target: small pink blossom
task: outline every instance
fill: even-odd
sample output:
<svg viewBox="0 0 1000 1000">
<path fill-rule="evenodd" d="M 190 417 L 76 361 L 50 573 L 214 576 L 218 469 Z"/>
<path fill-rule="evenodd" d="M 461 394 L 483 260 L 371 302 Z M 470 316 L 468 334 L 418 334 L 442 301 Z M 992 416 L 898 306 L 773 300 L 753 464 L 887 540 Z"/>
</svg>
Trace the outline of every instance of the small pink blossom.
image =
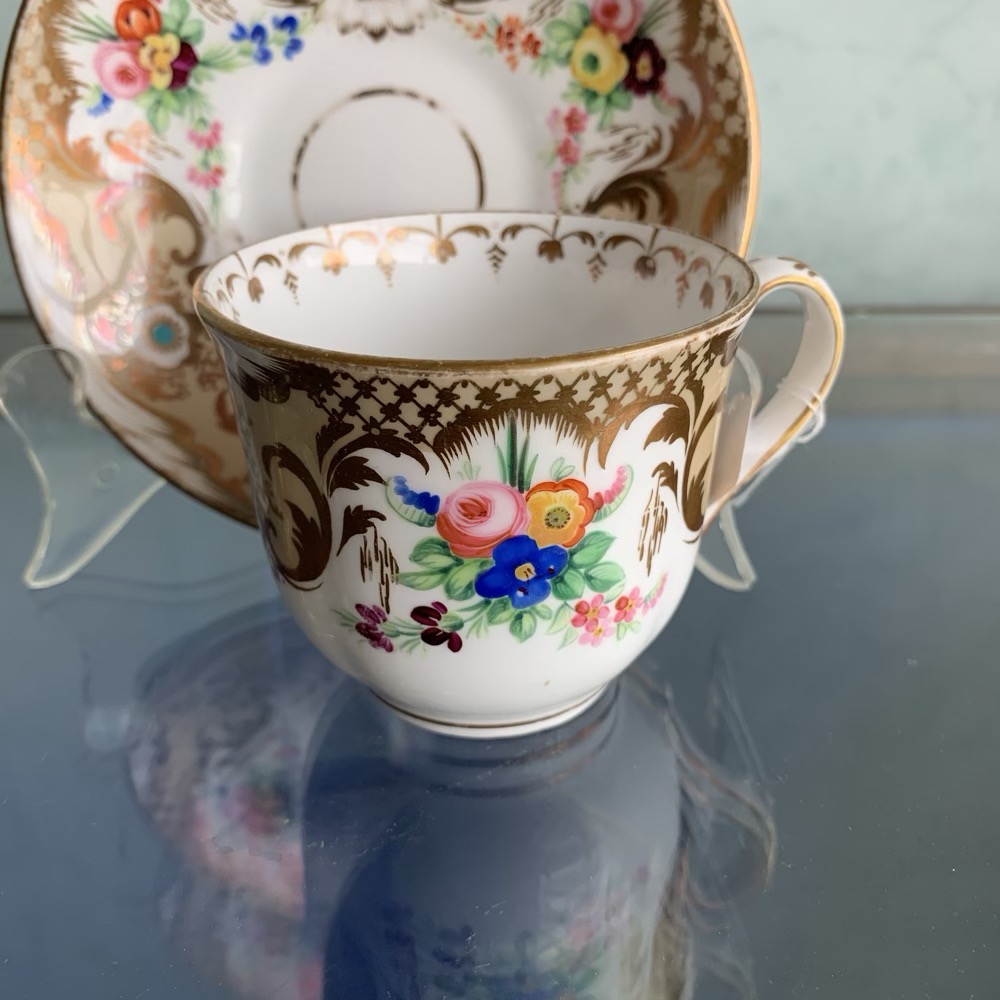
<svg viewBox="0 0 1000 1000">
<path fill-rule="evenodd" d="M 565 165 L 570 166 L 578 164 L 580 160 L 580 146 L 569 137 L 565 137 L 558 145 L 556 151 L 558 157 Z"/>
<path fill-rule="evenodd" d="M 572 105 L 566 112 L 562 122 L 566 132 L 570 135 L 579 135 L 585 130 L 588 120 L 588 114 L 580 108 Z"/>
<path fill-rule="evenodd" d="M 557 136 L 561 135 L 562 130 L 563 116 L 559 108 L 557 107 L 551 110 L 546 119 L 547 126 L 552 134 Z"/>
<path fill-rule="evenodd" d="M 190 167 L 187 174 L 187 179 L 196 186 L 209 190 L 218 188 L 221 184 L 225 172 L 221 166 L 215 165 L 208 170 L 204 170 L 194 167 Z"/>
<path fill-rule="evenodd" d="M 599 646 L 602 641 L 606 638 L 611 625 L 610 623 L 603 621 L 598 621 L 593 623 L 593 628 L 589 622 L 586 630 L 580 634 L 580 643 L 586 645 Z"/>
<path fill-rule="evenodd" d="M 216 148 L 219 144 L 221 137 L 222 126 L 220 121 L 216 120 L 205 128 L 191 128 L 188 133 L 188 138 L 196 148 L 203 150 L 210 150 Z"/>
<path fill-rule="evenodd" d="M 638 587 L 636 585 L 627 595 L 623 595 L 618 598 L 615 603 L 615 613 L 614 620 L 616 623 L 621 622 L 631 622 L 643 605 L 643 601 Z"/>
<path fill-rule="evenodd" d="M 148 89 L 151 73 L 140 65 L 139 58 L 140 43 L 136 41 L 113 41 L 107 40 L 99 43 L 96 47 L 94 55 L 94 67 L 99 81 L 104 91 L 112 97 L 128 100 L 133 99 Z"/>
<path fill-rule="evenodd" d="M 587 632 L 593 632 L 603 620 L 607 618 L 610 613 L 610 607 L 604 604 L 603 594 L 598 594 L 589 600 L 582 599 L 575 604 L 574 609 L 575 613 L 571 620 L 573 627 L 584 628 Z"/>
</svg>

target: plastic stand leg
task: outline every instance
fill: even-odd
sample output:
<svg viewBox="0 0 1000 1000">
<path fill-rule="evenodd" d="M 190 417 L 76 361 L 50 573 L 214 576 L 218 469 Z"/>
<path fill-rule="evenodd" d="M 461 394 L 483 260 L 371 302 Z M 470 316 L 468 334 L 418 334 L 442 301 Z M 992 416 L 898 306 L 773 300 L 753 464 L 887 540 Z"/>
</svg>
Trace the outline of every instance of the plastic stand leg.
<svg viewBox="0 0 1000 1000">
<path fill-rule="evenodd" d="M 36 545 L 23 574 L 24 585 L 32 589 L 45 589 L 67 581 L 94 558 L 162 485 L 164 481 L 140 462 L 89 412 L 85 403 L 81 365 L 68 351 L 41 345 L 17 353 L 0 368 L 0 409 L 18 434 L 39 481 L 43 502 L 43 515 Z"/>
</svg>

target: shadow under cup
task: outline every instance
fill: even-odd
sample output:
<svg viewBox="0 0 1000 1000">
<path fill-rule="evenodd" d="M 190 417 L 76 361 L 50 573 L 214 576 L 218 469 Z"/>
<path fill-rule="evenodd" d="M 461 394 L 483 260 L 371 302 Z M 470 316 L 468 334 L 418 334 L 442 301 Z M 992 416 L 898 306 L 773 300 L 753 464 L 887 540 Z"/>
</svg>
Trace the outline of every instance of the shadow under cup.
<svg viewBox="0 0 1000 1000">
<path fill-rule="evenodd" d="M 758 273 L 739 257 L 694 236 L 641 224 L 549 215 L 476 213 L 410 217 L 322 228 L 282 237 L 230 255 L 204 272 L 194 292 L 198 314 L 223 349 L 264 538 L 283 597 L 318 648 L 392 705 L 432 727 L 460 727 L 469 735 L 505 734 L 552 725 L 581 710 L 652 641 L 672 614 L 689 580 L 710 499 L 722 408 L 739 332 L 759 297 Z"/>
</svg>

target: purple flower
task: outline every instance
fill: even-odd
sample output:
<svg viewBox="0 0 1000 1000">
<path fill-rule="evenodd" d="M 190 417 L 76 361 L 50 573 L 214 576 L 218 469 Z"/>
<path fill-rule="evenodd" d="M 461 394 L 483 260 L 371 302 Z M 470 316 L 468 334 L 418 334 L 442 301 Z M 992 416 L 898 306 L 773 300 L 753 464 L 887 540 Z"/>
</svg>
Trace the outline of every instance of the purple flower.
<svg viewBox="0 0 1000 1000">
<path fill-rule="evenodd" d="M 356 604 L 356 610 L 361 619 L 355 624 L 355 628 L 359 635 L 366 639 L 373 648 L 380 648 L 387 652 L 393 652 L 393 645 L 390 639 L 382 631 L 380 626 L 388 619 L 386 613 L 380 606 Z"/>
</svg>

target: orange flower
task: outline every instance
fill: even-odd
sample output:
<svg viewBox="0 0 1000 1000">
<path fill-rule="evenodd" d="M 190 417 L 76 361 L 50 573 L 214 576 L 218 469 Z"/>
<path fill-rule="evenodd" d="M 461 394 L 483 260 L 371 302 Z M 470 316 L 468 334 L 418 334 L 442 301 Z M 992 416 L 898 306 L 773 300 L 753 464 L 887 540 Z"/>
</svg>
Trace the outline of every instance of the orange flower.
<svg viewBox="0 0 1000 1000">
<path fill-rule="evenodd" d="M 578 543 L 583 537 L 586 525 L 590 523 L 595 513 L 595 504 L 588 494 L 587 486 L 577 479 L 564 479 L 557 482 L 548 481 L 537 484 L 525 495 L 530 518 L 527 533 L 542 546 L 555 544 L 568 548 Z"/>
<path fill-rule="evenodd" d="M 116 11 L 115 22 L 115 28 L 119 37 L 127 41 L 140 41 L 149 35 L 159 34 L 162 25 L 161 16 L 158 10 L 150 0 L 123 0 Z"/>
</svg>

